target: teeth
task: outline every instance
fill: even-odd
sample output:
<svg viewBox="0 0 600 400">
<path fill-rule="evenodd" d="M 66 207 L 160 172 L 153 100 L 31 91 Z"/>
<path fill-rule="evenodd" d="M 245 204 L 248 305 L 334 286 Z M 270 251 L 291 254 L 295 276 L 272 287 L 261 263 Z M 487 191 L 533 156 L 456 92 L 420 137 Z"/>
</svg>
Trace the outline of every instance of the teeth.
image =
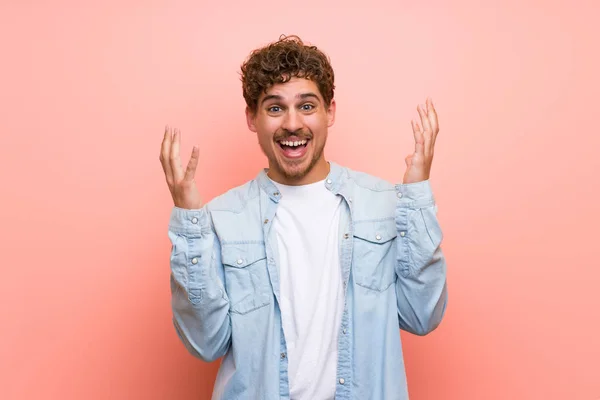
<svg viewBox="0 0 600 400">
<path fill-rule="evenodd" d="M 303 140 L 299 141 L 281 141 L 281 144 L 288 146 L 292 146 L 293 147 L 301 145 L 305 145 L 307 142 L 307 140 Z"/>
</svg>

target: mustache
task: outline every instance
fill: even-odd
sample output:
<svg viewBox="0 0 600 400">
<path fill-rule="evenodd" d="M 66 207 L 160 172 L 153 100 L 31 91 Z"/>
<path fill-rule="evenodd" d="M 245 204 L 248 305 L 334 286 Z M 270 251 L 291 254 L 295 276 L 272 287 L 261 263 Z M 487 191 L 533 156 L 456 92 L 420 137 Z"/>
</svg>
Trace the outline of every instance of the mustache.
<svg viewBox="0 0 600 400">
<path fill-rule="evenodd" d="M 282 130 L 277 132 L 274 136 L 274 140 L 279 141 L 284 140 L 290 137 L 294 136 L 300 139 L 301 140 L 307 139 L 312 139 L 313 135 L 310 131 L 301 130 L 295 131 Z"/>
</svg>

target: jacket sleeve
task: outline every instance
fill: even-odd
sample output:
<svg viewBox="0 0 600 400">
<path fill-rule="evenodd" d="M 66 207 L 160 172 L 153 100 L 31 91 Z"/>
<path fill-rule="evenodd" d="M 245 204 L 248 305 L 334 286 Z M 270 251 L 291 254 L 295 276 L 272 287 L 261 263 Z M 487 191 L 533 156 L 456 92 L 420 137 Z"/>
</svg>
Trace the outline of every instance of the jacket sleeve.
<svg viewBox="0 0 600 400">
<path fill-rule="evenodd" d="M 397 254 L 396 273 L 398 277 L 396 285 L 397 308 L 400 328 L 417 335 L 426 335 L 438 327 L 445 313 L 447 300 L 446 261 L 441 249 L 442 233 L 437 216 L 437 208 L 429 180 L 407 184 L 399 184 L 395 186 L 397 202 L 395 216 L 397 232 Z"/>
<path fill-rule="evenodd" d="M 207 206 L 200 209 L 190 210 L 174 207 L 171 213 L 168 234 L 172 246 L 170 258 L 171 273 L 170 275 L 173 321 L 177 334 L 191 354 L 209 363 L 219 358 L 227 352 L 231 341 L 231 327 L 229 311 L 229 302 L 224 285 L 224 270 L 221 262 L 219 241 L 215 233 Z"/>
</svg>

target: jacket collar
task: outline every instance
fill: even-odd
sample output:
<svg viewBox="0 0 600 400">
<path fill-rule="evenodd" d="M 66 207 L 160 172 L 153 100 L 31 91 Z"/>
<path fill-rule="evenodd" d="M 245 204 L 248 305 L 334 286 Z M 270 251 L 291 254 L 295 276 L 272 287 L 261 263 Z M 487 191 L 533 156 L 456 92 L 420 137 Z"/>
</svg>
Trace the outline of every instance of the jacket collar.
<svg viewBox="0 0 600 400">
<path fill-rule="evenodd" d="M 339 193 L 344 181 L 345 168 L 334 162 L 328 161 L 330 168 L 330 170 L 326 178 L 324 183 L 328 190 L 337 195 Z M 263 168 L 258 174 L 256 179 L 261 189 L 266 192 L 266 193 L 272 201 L 277 202 L 281 199 L 281 195 L 276 187 L 268 176 L 267 177 L 268 168 Z"/>
</svg>

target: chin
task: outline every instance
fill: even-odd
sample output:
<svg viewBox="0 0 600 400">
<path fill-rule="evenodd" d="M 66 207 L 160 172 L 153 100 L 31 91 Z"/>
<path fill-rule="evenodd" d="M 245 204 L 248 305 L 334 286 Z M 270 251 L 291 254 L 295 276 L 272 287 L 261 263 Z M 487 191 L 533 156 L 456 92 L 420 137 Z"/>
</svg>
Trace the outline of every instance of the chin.
<svg viewBox="0 0 600 400">
<path fill-rule="evenodd" d="M 310 165 L 296 165 L 292 166 L 288 165 L 280 165 L 280 169 L 285 177 L 293 179 L 299 179 L 307 175 L 310 170 Z"/>
<path fill-rule="evenodd" d="M 305 177 L 314 169 L 317 164 L 317 159 L 306 159 L 301 162 L 297 164 L 293 165 L 288 164 L 281 165 L 280 163 L 281 170 L 286 178 L 295 180 L 299 180 Z"/>
<path fill-rule="evenodd" d="M 310 173 L 318 163 L 320 157 L 315 157 L 315 153 L 310 149 L 305 153 L 303 157 L 295 159 L 290 159 L 279 153 L 278 148 L 275 148 L 271 155 L 272 158 L 269 159 L 269 164 L 275 167 L 281 177 L 286 180 L 292 182 L 296 182 L 300 181 Z"/>
</svg>

